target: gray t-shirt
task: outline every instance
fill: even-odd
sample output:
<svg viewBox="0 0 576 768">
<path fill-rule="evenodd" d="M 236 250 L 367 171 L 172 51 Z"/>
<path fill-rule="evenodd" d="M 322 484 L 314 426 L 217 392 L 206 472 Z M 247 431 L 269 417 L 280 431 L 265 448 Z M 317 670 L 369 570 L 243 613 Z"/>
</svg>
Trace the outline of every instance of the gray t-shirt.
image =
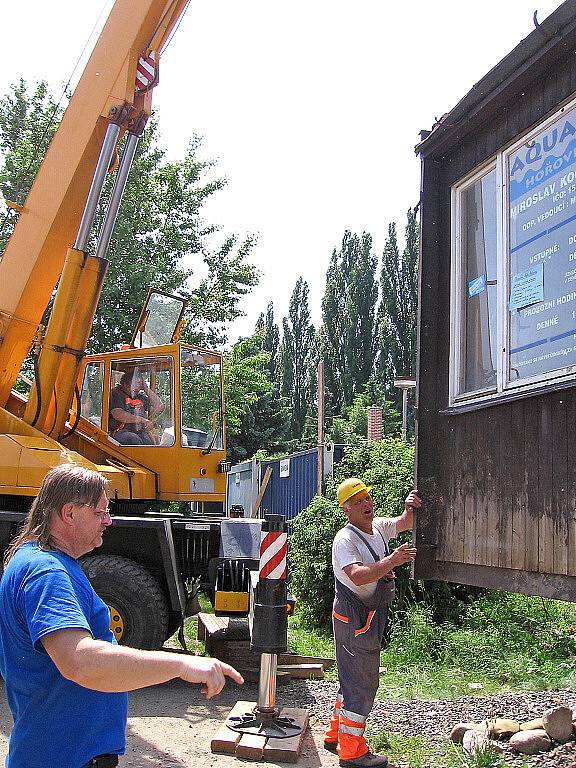
<svg viewBox="0 0 576 768">
<path fill-rule="evenodd" d="M 374 559 L 367 547 L 355 532 L 351 531 L 348 527 L 344 527 L 335 536 L 332 549 L 332 562 L 335 578 L 350 589 L 362 599 L 371 598 L 375 593 L 377 582 L 358 586 L 353 583 L 342 569 L 354 563 L 369 565 L 374 564 Z M 373 534 L 371 535 L 359 530 L 361 536 L 367 540 L 376 554 L 382 559 L 388 554 L 388 543 L 390 539 L 395 537 L 397 532 L 395 518 L 375 517 L 372 522 Z"/>
</svg>

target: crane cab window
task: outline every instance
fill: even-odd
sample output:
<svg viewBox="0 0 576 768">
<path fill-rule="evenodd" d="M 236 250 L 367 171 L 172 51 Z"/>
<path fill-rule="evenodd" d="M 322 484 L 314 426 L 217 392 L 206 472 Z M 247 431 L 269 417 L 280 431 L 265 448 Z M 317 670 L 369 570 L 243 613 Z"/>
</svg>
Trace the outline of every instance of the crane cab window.
<svg viewBox="0 0 576 768">
<path fill-rule="evenodd" d="M 182 445 L 186 447 L 219 450 L 223 450 L 223 416 L 221 386 L 221 358 L 214 354 L 189 348 L 181 348 L 181 391 L 182 413 Z"/>
<path fill-rule="evenodd" d="M 123 361 L 113 362 L 111 368 L 108 422 L 108 431 L 111 437 L 122 445 L 141 446 L 169 446 L 175 444 L 174 419 L 174 412 L 172 396 L 172 363 L 170 358 L 147 361 Z"/>
<path fill-rule="evenodd" d="M 81 415 L 93 424 L 100 428 L 102 423 L 102 406 L 103 394 L 104 366 L 103 362 L 91 362 L 86 365 L 82 387 L 81 396 Z"/>
</svg>

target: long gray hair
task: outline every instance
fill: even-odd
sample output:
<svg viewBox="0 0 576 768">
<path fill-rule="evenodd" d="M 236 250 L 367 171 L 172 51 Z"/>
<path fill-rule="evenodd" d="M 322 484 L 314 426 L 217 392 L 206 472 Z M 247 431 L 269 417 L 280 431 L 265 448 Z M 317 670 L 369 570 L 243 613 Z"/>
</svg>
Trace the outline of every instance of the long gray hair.
<svg viewBox="0 0 576 768">
<path fill-rule="evenodd" d="M 107 479 L 99 473 L 74 464 L 63 464 L 49 471 L 46 475 L 21 529 L 5 553 L 4 568 L 18 548 L 26 542 L 35 541 L 41 549 L 48 550 L 52 548 L 51 535 L 51 523 L 54 515 L 58 513 L 66 503 L 97 505 L 108 484 Z"/>
</svg>

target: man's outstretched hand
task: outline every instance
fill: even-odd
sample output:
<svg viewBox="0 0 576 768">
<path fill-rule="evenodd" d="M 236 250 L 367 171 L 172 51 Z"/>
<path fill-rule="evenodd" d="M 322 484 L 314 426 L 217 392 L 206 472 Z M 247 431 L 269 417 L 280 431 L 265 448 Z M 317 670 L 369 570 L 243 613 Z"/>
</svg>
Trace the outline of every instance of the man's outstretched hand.
<svg viewBox="0 0 576 768">
<path fill-rule="evenodd" d="M 238 684 L 243 684 L 244 680 L 241 674 L 231 666 L 217 659 L 198 657 L 185 657 L 182 659 L 183 667 L 180 678 L 190 683 L 203 683 L 202 692 L 208 700 L 218 694 L 223 688 L 228 677 Z"/>
</svg>

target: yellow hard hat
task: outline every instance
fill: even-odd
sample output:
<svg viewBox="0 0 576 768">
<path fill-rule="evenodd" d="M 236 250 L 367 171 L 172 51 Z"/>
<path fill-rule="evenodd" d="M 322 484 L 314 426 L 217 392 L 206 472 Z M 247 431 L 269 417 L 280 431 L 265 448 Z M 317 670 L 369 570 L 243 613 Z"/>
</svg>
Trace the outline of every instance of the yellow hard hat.
<svg viewBox="0 0 576 768">
<path fill-rule="evenodd" d="M 363 481 L 358 478 L 348 478 L 339 485 L 337 491 L 337 496 L 339 504 L 342 508 L 350 498 L 363 491 L 367 493 L 371 490 L 371 487 L 367 487 Z"/>
</svg>

